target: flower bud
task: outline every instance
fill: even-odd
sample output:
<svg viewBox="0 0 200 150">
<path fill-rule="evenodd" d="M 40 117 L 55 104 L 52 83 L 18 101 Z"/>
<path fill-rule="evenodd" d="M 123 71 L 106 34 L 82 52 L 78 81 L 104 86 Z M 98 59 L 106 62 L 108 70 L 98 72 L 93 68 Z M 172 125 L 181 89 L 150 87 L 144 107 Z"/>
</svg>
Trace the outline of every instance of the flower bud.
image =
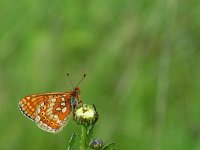
<svg viewBox="0 0 200 150">
<path fill-rule="evenodd" d="M 95 124 L 98 119 L 98 114 L 94 105 L 93 106 L 85 104 L 83 104 L 83 105 L 75 110 L 74 115 L 74 120 L 79 124 L 87 126 Z"/>
<path fill-rule="evenodd" d="M 91 149 L 100 150 L 101 150 L 105 143 L 100 139 L 93 139 L 89 146 L 90 146 Z"/>
</svg>

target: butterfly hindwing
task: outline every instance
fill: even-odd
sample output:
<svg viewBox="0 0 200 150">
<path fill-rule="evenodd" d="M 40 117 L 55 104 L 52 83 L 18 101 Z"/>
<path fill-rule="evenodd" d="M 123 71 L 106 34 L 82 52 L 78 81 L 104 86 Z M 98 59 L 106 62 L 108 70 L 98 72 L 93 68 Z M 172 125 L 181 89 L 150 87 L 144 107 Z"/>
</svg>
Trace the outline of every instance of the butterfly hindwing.
<svg viewBox="0 0 200 150">
<path fill-rule="evenodd" d="M 48 132 L 58 133 L 65 125 L 69 117 L 70 117 L 71 111 L 70 97 L 71 97 L 70 93 L 66 92 L 63 93 L 49 93 L 33 95 L 24 97 L 19 103 L 19 106 L 24 115 L 34 121 L 35 121 L 39 128 L 40 128 Z"/>
<path fill-rule="evenodd" d="M 34 121 L 36 113 L 36 109 L 38 105 L 42 102 L 46 101 L 45 97 L 41 95 L 30 95 L 28 96 L 27 96 L 21 99 L 19 103 L 19 107 L 21 111 L 25 116 Z"/>
</svg>

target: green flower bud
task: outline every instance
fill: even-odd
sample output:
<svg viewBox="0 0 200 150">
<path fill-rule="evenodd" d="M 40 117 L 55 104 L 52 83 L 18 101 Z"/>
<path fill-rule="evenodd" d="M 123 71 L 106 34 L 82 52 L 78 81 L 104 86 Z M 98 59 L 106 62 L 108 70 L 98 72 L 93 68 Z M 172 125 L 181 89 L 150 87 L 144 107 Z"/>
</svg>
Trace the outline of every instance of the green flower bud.
<svg viewBox="0 0 200 150">
<path fill-rule="evenodd" d="M 83 104 L 83 105 L 75 110 L 74 115 L 74 120 L 79 124 L 84 125 L 86 126 L 95 124 L 98 119 L 98 114 L 94 105 L 93 106 L 85 104 Z"/>
<path fill-rule="evenodd" d="M 90 146 L 91 149 L 100 150 L 101 150 L 105 143 L 100 139 L 93 139 L 89 146 Z"/>
</svg>

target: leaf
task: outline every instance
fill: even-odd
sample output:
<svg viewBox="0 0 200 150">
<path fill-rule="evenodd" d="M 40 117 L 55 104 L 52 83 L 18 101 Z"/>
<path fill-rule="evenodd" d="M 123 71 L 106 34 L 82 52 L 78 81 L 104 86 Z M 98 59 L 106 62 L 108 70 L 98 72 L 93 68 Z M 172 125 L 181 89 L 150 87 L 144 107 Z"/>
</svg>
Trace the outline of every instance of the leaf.
<svg viewBox="0 0 200 150">
<path fill-rule="evenodd" d="M 88 146 L 89 144 L 89 143 L 91 140 L 93 132 L 94 125 L 90 125 L 87 130 L 87 141 L 86 142 Z"/>
<path fill-rule="evenodd" d="M 78 133 L 74 132 L 71 137 L 69 141 L 68 148 L 68 150 L 73 150 L 73 145 L 74 145 L 77 134 Z"/>
<path fill-rule="evenodd" d="M 114 150 L 115 143 L 111 143 L 107 145 L 102 149 L 105 150 Z"/>
</svg>

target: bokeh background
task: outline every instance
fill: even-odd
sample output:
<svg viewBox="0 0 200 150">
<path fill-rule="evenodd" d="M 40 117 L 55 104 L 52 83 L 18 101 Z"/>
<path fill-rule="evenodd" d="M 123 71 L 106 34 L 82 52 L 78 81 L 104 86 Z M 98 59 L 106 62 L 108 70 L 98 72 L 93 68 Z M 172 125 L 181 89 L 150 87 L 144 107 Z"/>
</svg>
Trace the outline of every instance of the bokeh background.
<svg viewBox="0 0 200 150">
<path fill-rule="evenodd" d="M 144 0 L 117 0 L 113 1 L 107 0 L 64 0 L 45 0 L 41 1 L 29 0 L 1 0 L 0 5 L 0 150 L 66 150 L 68 141 L 74 131 L 80 131 L 80 127 L 71 119 L 63 131 L 58 134 L 47 133 L 41 130 L 32 122 L 24 117 L 18 108 L 19 99 L 30 94 L 47 92 L 68 91 L 72 89 L 66 74 L 69 72 L 74 83 L 81 79 L 84 73 L 88 74 L 86 78 L 80 85 L 82 98 L 86 104 L 95 104 L 99 113 L 100 117 L 95 127 L 94 137 L 109 142 L 115 142 L 118 150 L 126 149 L 149 150 L 200 150 L 200 144 L 200 18 L 200 1 L 168 0 L 154 1 Z"/>
</svg>

